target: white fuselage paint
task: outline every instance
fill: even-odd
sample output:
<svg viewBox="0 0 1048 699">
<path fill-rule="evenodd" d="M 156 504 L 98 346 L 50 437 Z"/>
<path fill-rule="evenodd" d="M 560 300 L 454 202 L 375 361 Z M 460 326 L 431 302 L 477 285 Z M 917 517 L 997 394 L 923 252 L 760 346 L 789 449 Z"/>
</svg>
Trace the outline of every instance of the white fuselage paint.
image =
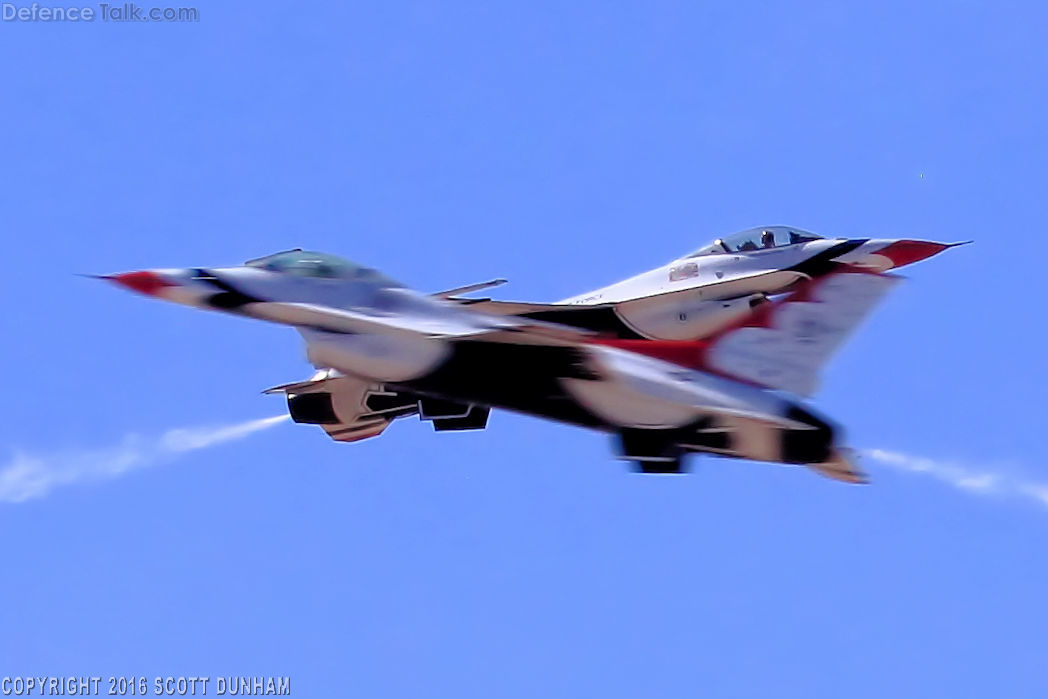
<svg viewBox="0 0 1048 699">
<path fill-rule="evenodd" d="M 732 299 L 712 301 L 702 300 L 696 290 L 666 297 L 651 297 L 621 304 L 614 310 L 625 325 L 642 336 L 660 340 L 686 341 L 709 336 L 721 329 L 751 314 L 753 306 L 765 300 L 764 294 L 754 294 Z"/>
<path fill-rule="evenodd" d="M 798 279 L 799 275 L 783 272 L 781 277 L 774 276 L 764 279 L 753 279 L 759 276 L 788 269 L 840 243 L 845 239 L 821 239 L 783 247 L 737 253 L 726 253 L 680 258 L 656 268 L 608 286 L 563 300 L 564 304 L 587 305 L 606 303 L 617 303 L 650 296 L 696 288 L 702 300 L 715 300 L 753 293 L 773 293 Z M 694 271 L 682 268 L 694 264 Z M 713 289 L 702 289 L 713 284 Z M 735 281 L 739 284 L 725 284 Z"/>
<path fill-rule="evenodd" d="M 380 382 L 394 382 L 407 381 L 418 378 L 434 370 L 451 352 L 449 344 L 436 339 L 404 334 L 345 334 L 303 329 L 302 334 L 307 343 L 307 357 L 314 366 L 320 368 L 330 367 L 346 374 Z"/>
</svg>

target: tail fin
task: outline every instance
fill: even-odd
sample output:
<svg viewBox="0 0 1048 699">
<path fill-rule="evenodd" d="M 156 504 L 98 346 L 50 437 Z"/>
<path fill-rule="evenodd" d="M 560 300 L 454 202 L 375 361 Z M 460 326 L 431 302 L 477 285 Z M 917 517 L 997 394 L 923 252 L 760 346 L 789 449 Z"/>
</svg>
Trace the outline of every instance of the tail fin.
<svg viewBox="0 0 1048 699">
<path fill-rule="evenodd" d="M 739 324 L 724 330 L 711 338 L 705 358 L 710 369 L 761 385 L 801 395 L 810 395 L 817 387 L 818 371 L 889 290 L 901 278 L 849 268 L 804 283 L 788 295 L 758 308 L 753 314 Z"/>
</svg>

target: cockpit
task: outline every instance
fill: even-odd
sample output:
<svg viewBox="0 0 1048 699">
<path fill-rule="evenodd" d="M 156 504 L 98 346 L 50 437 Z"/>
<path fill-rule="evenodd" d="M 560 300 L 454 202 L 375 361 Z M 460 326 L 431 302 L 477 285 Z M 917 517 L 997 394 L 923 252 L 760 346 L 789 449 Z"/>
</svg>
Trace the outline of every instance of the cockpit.
<svg viewBox="0 0 1048 699">
<path fill-rule="evenodd" d="M 690 257 L 729 253 L 749 252 L 767 249 L 778 248 L 821 239 L 821 236 L 799 229 L 782 226 L 772 226 L 750 229 L 724 238 L 720 238 L 688 255 Z"/>
<path fill-rule="evenodd" d="M 359 281 L 381 283 L 386 286 L 400 286 L 373 269 L 361 266 L 342 258 L 325 253 L 295 249 L 247 261 L 245 266 L 308 278 Z"/>
</svg>

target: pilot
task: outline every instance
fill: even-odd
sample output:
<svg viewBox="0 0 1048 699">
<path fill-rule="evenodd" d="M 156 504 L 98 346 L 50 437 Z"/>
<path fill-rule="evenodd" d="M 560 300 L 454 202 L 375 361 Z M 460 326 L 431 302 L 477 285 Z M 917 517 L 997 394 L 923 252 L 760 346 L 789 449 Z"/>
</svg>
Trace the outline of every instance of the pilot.
<svg viewBox="0 0 1048 699">
<path fill-rule="evenodd" d="M 769 230 L 762 231 L 761 240 L 761 244 L 763 248 L 771 248 L 775 246 L 775 241 L 773 232 Z"/>
</svg>

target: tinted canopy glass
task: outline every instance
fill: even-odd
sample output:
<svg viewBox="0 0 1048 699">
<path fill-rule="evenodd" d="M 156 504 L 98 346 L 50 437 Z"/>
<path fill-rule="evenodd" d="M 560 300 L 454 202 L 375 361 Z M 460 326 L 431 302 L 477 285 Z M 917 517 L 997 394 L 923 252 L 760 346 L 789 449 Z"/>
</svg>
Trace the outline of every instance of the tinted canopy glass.
<svg viewBox="0 0 1048 699">
<path fill-rule="evenodd" d="M 248 261 L 244 265 L 270 271 L 312 278 L 381 282 L 391 286 L 397 285 L 373 269 L 361 266 L 343 258 L 325 253 L 295 249 Z"/>
<path fill-rule="evenodd" d="M 747 252 L 786 246 L 820 239 L 820 236 L 800 229 L 782 226 L 772 226 L 750 229 L 715 241 L 693 252 L 689 257 L 724 253 Z"/>
</svg>

